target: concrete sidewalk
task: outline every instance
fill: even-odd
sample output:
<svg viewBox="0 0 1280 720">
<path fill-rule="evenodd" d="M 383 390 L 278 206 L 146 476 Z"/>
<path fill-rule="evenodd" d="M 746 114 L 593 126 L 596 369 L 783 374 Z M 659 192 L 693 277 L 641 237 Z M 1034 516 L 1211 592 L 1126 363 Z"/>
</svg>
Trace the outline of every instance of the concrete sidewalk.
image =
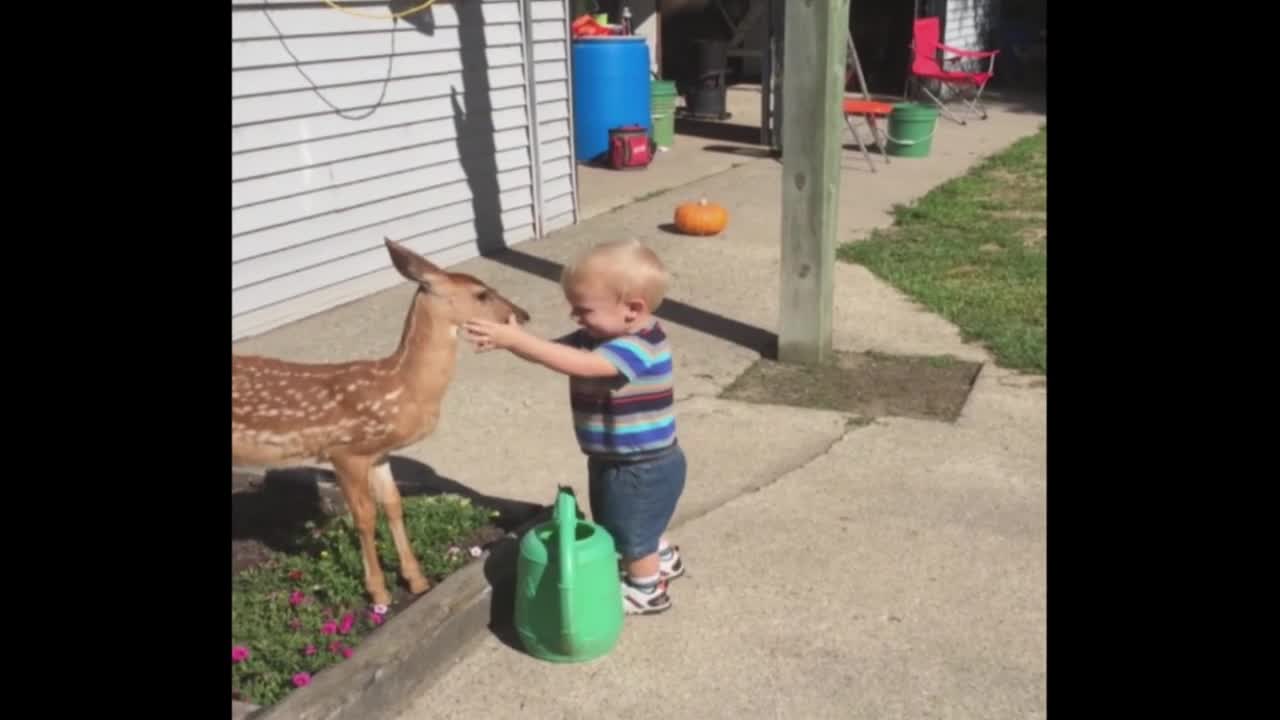
<svg viewBox="0 0 1280 720">
<path fill-rule="evenodd" d="M 586 244 L 623 234 L 652 244 L 675 273 L 665 323 L 675 348 L 680 436 L 690 461 L 689 483 L 675 521 L 690 571 L 671 588 L 676 608 L 661 617 L 630 618 L 617 651 L 590 665 L 557 666 L 533 660 L 489 635 L 405 714 L 404 718 L 538 717 L 730 717 L 744 715 L 794 718 L 1043 717 L 1045 710 L 1045 391 L 1042 384 L 986 365 L 959 422 L 948 424 L 889 418 L 855 429 L 841 413 L 735 403 L 715 396 L 753 361 L 777 323 L 781 165 L 761 158 L 516 248 L 502 258 L 470 260 L 457 268 L 485 279 L 532 313 L 531 331 L 550 336 L 572 327 L 555 279 L 560 263 Z M 572 438 L 565 380 L 503 353 L 476 355 L 464 348 L 437 434 L 406 453 L 442 475 L 491 496 L 548 504 L 558 484 L 570 483 L 586 498 L 585 463 Z M 892 204 L 908 202 L 981 158 L 1036 130 L 1043 115 L 994 109 L 989 120 L 962 127 L 940 122 L 931 158 L 895 160 L 872 176 L 857 149 L 844 153 L 840 240 L 889 224 Z M 956 328 L 917 307 L 858 266 L 837 264 L 834 345 L 841 350 L 939 354 L 989 362 L 984 350 L 961 343 Z M 413 288 L 405 286 L 237 344 L 235 350 L 312 360 L 335 360 L 386 353 L 395 346 Z M 676 203 L 705 195 L 730 209 L 730 228 L 718 238 L 691 238 L 663 232 Z"/>
</svg>

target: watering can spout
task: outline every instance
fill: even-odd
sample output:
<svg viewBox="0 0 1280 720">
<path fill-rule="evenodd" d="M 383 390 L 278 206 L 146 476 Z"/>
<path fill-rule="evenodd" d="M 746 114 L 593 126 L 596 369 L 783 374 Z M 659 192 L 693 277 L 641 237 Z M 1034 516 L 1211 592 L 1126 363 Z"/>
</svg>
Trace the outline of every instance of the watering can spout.
<svg viewBox="0 0 1280 720">
<path fill-rule="evenodd" d="M 558 494 L 553 519 L 557 527 L 559 580 L 558 591 L 561 616 L 561 638 L 564 645 L 563 652 L 573 655 L 574 626 L 573 617 L 574 575 L 574 546 L 576 538 L 576 502 L 571 492 L 561 488 Z"/>
</svg>

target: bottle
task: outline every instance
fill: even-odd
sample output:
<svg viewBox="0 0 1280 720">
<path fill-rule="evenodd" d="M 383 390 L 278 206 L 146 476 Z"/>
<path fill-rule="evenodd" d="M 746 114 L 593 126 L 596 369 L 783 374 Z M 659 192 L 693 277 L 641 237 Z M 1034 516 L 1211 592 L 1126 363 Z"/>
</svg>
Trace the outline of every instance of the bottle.
<svg viewBox="0 0 1280 720">
<path fill-rule="evenodd" d="M 621 35 L 633 35 L 632 16 L 629 6 L 624 3 L 622 7 L 621 16 L 622 16 L 621 27 Z"/>
</svg>

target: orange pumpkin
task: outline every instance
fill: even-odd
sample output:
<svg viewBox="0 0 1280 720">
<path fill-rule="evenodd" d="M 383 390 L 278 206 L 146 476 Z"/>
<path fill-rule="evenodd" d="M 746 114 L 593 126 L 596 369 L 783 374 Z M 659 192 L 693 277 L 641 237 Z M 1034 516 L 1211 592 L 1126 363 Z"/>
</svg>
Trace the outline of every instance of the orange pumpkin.
<svg viewBox="0 0 1280 720">
<path fill-rule="evenodd" d="M 709 203 L 705 197 L 696 202 L 688 202 L 680 204 L 676 209 L 674 219 L 675 225 L 682 233 L 702 236 L 715 235 L 723 231 L 727 224 L 728 214 L 725 208 L 715 203 Z"/>
</svg>

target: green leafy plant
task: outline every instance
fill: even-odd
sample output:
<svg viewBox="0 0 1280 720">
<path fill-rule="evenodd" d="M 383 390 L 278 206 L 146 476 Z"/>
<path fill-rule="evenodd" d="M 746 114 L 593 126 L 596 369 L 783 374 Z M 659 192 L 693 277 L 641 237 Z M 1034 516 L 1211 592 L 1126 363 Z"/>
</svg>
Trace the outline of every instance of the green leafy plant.
<svg viewBox="0 0 1280 720">
<path fill-rule="evenodd" d="M 367 605 L 358 537 L 349 512 L 319 526 L 308 524 L 298 553 L 276 553 L 262 565 L 245 570 L 232 579 L 232 697 L 263 706 L 274 704 L 296 688 L 306 686 L 317 672 L 353 656 L 359 643 L 384 622 L 389 609 Z M 411 544 L 430 580 L 437 581 L 457 570 L 479 553 L 459 545 L 489 524 L 498 513 L 455 495 L 407 497 L 403 502 L 405 525 Z M 379 515 L 375 544 L 386 576 L 393 582 L 399 566 L 385 517 Z"/>
</svg>

